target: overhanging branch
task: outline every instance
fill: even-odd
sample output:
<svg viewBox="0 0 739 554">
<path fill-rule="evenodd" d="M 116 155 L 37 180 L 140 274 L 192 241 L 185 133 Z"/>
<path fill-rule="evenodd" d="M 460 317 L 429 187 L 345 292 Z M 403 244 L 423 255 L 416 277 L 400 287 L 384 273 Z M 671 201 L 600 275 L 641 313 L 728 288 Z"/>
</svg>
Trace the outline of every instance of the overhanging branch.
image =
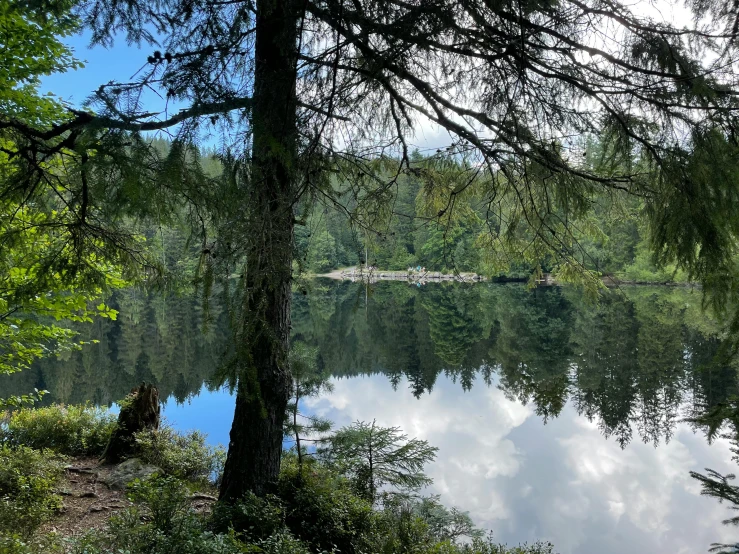
<svg viewBox="0 0 739 554">
<path fill-rule="evenodd" d="M 241 109 L 250 109 L 252 104 L 251 98 L 235 98 L 217 102 L 196 104 L 189 108 L 182 110 L 170 118 L 156 121 L 139 121 L 132 119 L 124 120 L 77 110 L 70 110 L 75 116 L 72 120 L 43 131 L 30 126 L 16 120 L 4 120 L 0 117 L 0 130 L 9 129 L 17 131 L 31 139 L 42 140 L 50 140 L 60 136 L 67 132 L 84 127 L 91 127 L 122 130 L 134 132 L 154 131 L 166 129 L 193 118 L 226 113 Z"/>
</svg>

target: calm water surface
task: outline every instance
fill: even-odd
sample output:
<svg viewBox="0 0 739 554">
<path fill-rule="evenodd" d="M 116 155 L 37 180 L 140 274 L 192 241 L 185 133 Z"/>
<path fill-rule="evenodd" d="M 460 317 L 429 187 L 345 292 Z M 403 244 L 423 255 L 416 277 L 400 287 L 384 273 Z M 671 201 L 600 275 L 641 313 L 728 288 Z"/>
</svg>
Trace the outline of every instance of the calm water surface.
<svg viewBox="0 0 739 554">
<path fill-rule="evenodd" d="M 561 553 L 706 552 L 711 543 L 737 541 L 736 530 L 720 525 L 728 515 L 727 508 L 699 495 L 700 488 L 687 472 L 709 467 L 725 473 L 735 470 L 728 441 L 720 438 L 709 445 L 703 429 L 684 421 L 737 393 L 737 370 L 715 361 L 720 342 L 715 325 L 700 313 L 700 293 L 682 289 L 630 288 L 609 295 L 597 306 L 589 305 L 576 290 L 553 288 L 529 291 L 523 286 L 430 284 L 419 288 L 400 283 L 379 283 L 366 290 L 361 284 L 316 281 L 306 295 L 296 295 L 293 316 L 293 340 L 319 347 L 319 367 L 335 376 L 334 393 L 305 403 L 304 410 L 328 417 L 339 425 L 375 418 L 439 447 L 438 459 L 427 469 L 434 482 L 428 492 L 440 494 L 444 503 L 468 510 L 479 525 L 493 530 L 498 540 L 511 544 L 538 539 L 551 540 Z M 98 343 L 63 360 L 40 363 L 30 372 L 0 380 L 0 394 L 23 392 L 34 387 L 51 391 L 49 401 L 111 404 L 143 380 L 157 382 L 166 401 L 165 416 L 180 429 L 203 429 L 214 443 L 227 443 L 234 401 L 227 391 L 210 385 L 229 342 L 225 315 L 213 307 L 205 334 L 202 330 L 203 314 L 199 301 L 124 291 L 112 299 L 121 312 L 118 322 L 101 321 L 82 332 Z"/>
</svg>

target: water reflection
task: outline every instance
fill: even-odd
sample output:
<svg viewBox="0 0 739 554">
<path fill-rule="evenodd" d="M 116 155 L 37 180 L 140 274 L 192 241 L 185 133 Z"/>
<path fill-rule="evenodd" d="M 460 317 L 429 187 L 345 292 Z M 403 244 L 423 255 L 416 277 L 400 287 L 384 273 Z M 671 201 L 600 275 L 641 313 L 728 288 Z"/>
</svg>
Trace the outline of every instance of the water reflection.
<svg viewBox="0 0 739 554">
<path fill-rule="evenodd" d="M 506 397 L 527 406 L 545 422 L 559 417 L 567 403 L 622 447 L 636 437 L 653 444 L 672 438 L 679 419 L 703 413 L 737 393 L 737 368 L 718 362 L 719 330 L 699 309 L 701 293 L 679 288 L 629 288 L 605 296 L 597 307 L 585 302 L 577 290 L 543 287 L 532 292 L 522 286 L 441 284 L 420 288 L 392 282 L 378 283 L 367 291 L 361 284 L 317 281 L 307 295 L 295 295 L 293 314 L 293 339 L 319 348 L 319 368 L 339 378 L 384 373 L 395 387 L 408 387 L 416 398 L 433 390 L 442 373 L 467 391 L 478 376 L 489 385 L 494 381 Z M 211 307 L 207 332 L 202 332 L 203 312 L 200 302 L 193 298 L 164 297 L 137 291 L 118 292 L 110 302 L 122 312 L 117 321 L 102 320 L 82 329 L 84 339 L 100 341 L 61 360 L 43 360 L 30 371 L 0 379 L 0 394 L 19 394 L 35 387 L 52 391 L 47 401 L 112 403 L 142 381 L 156 381 L 164 398 L 172 397 L 181 402 L 199 390 L 218 368 L 229 341 L 227 318 L 217 305 Z"/>
<path fill-rule="evenodd" d="M 316 281 L 306 295 L 295 295 L 292 339 L 319 348 L 319 368 L 335 377 L 336 392 L 305 407 L 340 424 L 376 418 L 381 425 L 396 426 L 439 447 L 439 458 L 428 470 L 443 501 L 469 510 L 478 524 L 493 529 L 501 541 L 552 540 L 562 553 L 701 552 L 712 542 L 731 542 L 730 530 L 718 523 L 727 516 L 724 506 L 700 495 L 700 486 L 687 472 L 709 467 L 723 473 L 732 472 L 730 444 L 722 438 L 709 445 L 704 431 L 682 421 L 721 405 L 737 394 L 737 369 L 718 356 L 721 344 L 719 329 L 700 312 L 700 293 L 678 288 L 628 288 L 605 296 L 597 306 L 589 305 L 576 290 L 551 288 L 529 291 L 523 286 L 438 284 L 419 288 L 400 283 L 379 283 L 366 290 L 361 284 Z M 231 395 L 206 384 L 220 365 L 230 337 L 226 314 L 213 305 L 206 333 L 202 333 L 203 311 L 198 300 L 122 291 L 110 300 L 122 312 L 116 322 L 104 320 L 82 329 L 83 338 L 100 342 L 58 360 L 46 360 L 18 375 L 0 378 L 0 394 L 19 394 L 35 387 L 52 391 L 47 402 L 111 404 L 143 380 L 156 382 L 167 401 L 165 413 L 179 428 L 199 428 L 217 442 L 226 442 L 233 406 Z"/>
<path fill-rule="evenodd" d="M 227 317 L 218 306 L 211 306 L 209 314 L 210 323 L 204 327 L 204 316 L 201 302 L 194 298 L 165 296 L 134 290 L 116 291 L 109 301 L 110 306 L 119 310 L 118 320 L 98 320 L 92 325 L 77 325 L 82 340 L 98 342 L 84 347 L 81 351 L 65 353 L 60 359 L 47 359 L 36 362 L 31 370 L 0 378 L 0 396 L 25 393 L 34 388 L 51 391 L 44 402 L 79 403 L 89 401 L 99 405 L 108 405 L 124 397 L 135 386 L 143 381 L 157 383 L 162 399 L 173 398 L 181 403 L 201 389 L 203 383 L 211 377 L 219 366 L 228 345 Z"/>
<path fill-rule="evenodd" d="M 478 524 L 494 530 L 497 538 L 510 544 L 538 539 L 551 540 L 562 554 L 612 554 L 652 552 L 688 553 L 705 552 L 713 541 L 731 541 L 733 530 L 719 525 L 728 512 L 713 499 L 700 496 L 700 486 L 687 474 L 691 468 L 713 467 L 725 471 L 729 470 L 730 444 L 722 439 L 709 446 L 700 434 L 696 434 L 684 423 L 675 424 L 672 440 L 659 448 L 636 442 L 624 450 L 614 441 L 603 440 L 597 425 L 578 413 L 572 405 L 565 406 L 557 419 L 545 423 L 534 412 L 533 405 L 523 406 L 495 387 L 477 386 L 466 392 L 448 378 L 440 376 L 433 391 L 417 400 L 404 385 L 395 394 L 384 377 L 377 375 L 356 380 L 337 380 L 334 393 L 312 403 L 311 410 L 342 425 L 376 417 L 379 425 L 400 425 L 404 430 L 439 447 L 438 460 L 427 469 L 434 482 L 429 492 L 440 494 L 444 502 L 464 507 Z"/>
<path fill-rule="evenodd" d="M 319 348 L 322 365 L 334 375 L 349 376 L 385 373 L 396 386 L 404 377 L 415 397 L 433 390 L 439 374 L 445 374 L 467 391 L 478 374 L 488 385 L 494 380 L 507 397 L 529 406 L 546 422 L 559 416 L 569 399 L 578 413 L 595 422 L 602 433 L 624 447 L 636 435 L 647 443 L 671 439 L 677 420 L 700 413 L 737 393 L 736 368 L 717 362 L 720 343 L 716 326 L 700 312 L 700 293 L 683 289 L 633 288 L 607 295 L 597 307 L 586 303 L 575 290 L 551 288 L 531 292 L 520 286 L 440 286 L 419 290 L 390 282 L 373 290 L 365 307 L 364 293 L 356 287 L 342 286 L 327 287 L 296 301 L 293 336 Z"/>
</svg>

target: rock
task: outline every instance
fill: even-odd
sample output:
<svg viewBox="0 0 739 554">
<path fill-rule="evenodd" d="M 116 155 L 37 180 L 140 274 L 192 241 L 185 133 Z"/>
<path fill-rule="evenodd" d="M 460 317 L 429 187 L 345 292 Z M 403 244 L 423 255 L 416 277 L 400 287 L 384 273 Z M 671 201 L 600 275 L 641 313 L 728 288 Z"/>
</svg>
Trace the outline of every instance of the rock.
<svg viewBox="0 0 739 554">
<path fill-rule="evenodd" d="M 79 498 L 99 498 L 99 495 L 92 491 L 90 491 L 79 494 Z"/>
<path fill-rule="evenodd" d="M 85 474 L 94 475 L 97 473 L 90 467 L 83 467 L 65 466 L 65 470 L 72 473 Z"/>
<path fill-rule="evenodd" d="M 128 484 L 137 479 L 144 479 L 156 473 L 162 473 L 162 470 L 156 466 L 145 464 L 138 458 L 131 458 L 116 466 L 108 476 L 102 481 L 110 488 L 116 490 L 125 490 Z"/>
<path fill-rule="evenodd" d="M 91 506 L 88 511 L 92 513 L 105 511 L 104 510 L 104 507 L 95 506 Z"/>
</svg>

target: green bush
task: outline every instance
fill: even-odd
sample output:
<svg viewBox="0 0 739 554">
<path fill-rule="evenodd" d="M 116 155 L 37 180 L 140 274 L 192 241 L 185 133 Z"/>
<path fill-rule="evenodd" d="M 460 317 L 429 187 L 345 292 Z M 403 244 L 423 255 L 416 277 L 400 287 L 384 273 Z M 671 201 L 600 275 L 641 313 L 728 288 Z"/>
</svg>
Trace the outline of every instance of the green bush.
<svg viewBox="0 0 739 554">
<path fill-rule="evenodd" d="M 273 495 L 269 495 L 265 497 L 259 497 L 252 493 L 248 493 L 244 498 L 233 504 L 220 503 L 215 506 L 211 518 L 211 528 L 222 531 L 234 529 L 240 536 L 249 541 L 256 541 L 263 540 L 279 532 L 285 528 L 285 519 L 284 508 L 279 498 Z"/>
<path fill-rule="evenodd" d="M 280 521 L 268 535 L 245 542 L 234 532 L 214 533 L 205 516 L 198 514 L 190 507 L 188 486 L 182 481 L 170 475 L 134 482 L 129 488 L 129 497 L 136 505 L 110 518 L 106 529 L 92 532 L 71 542 L 68 550 L 70 554 L 108 554 L 112 552 L 130 554 L 309 554 L 307 547 L 288 532 Z M 254 521 L 259 521 L 259 510 L 266 508 L 262 515 L 269 519 L 273 518 L 274 510 L 265 502 L 252 502 Z"/>
<path fill-rule="evenodd" d="M 375 516 L 370 503 L 356 495 L 352 490 L 349 481 L 311 459 L 306 460 L 301 475 L 295 455 L 287 455 L 283 458 L 282 469 L 278 485 L 278 495 L 282 500 L 285 511 L 285 523 L 294 535 L 308 544 L 316 551 L 328 551 L 337 550 L 345 554 L 361 551 L 367 535 L 373 530 Z"/>
<path fill-rule="evenodd" d="M 525 543 L 514 547 L 510 547 L 496 543 L 491 533 L 487 538 L 475 538 L 471 542 L 460 549 L 460 554 L 554 554 L 553 545 L 548 542 L 537 541 L 529 545 Z"/>
<path fill-rule="evenodd" d="M 663 268 L 657 267 L 654 263 L 652 254 L 646 243 L 640 243 L 637 247 L 633 263 L 626 265 L 619 274 L 620 277 L 627 280 L 643 283 L 655 283 L 684 282 L 688 279 L 684 271 L 676 271 L 674 267 Z"/>
<path fill-rule="evenodd" d="M 265 554 L 311 554 L 310 550 L 305 543 L 296 538 L 287 531 L 283 530 L 255 543 L 251 546 L 254 550 L 245 550 L 245 552 L 262 552 Z"/>
<path fill-rule="evenodd" d="M 63 554 L 65 551 L 61 539 L 55 534 L 51 534 L 29 538 L 24 538 L 17 534 L 11 535 L 0 534 L 0 554 Z"/>
<path fill-rule="evenodd" d="M 148 507 L 149 517 L 153 527 L 158 531 L 166 533 L 171 532 L 176 522 L 184 516 L 194 515 L 190 509 L 189 490 L 182 481 L 172 476 L 155 476 L 144 481 L 136 480 L 128 486 L 127 495 L 129 500 Z"/>
<path fill-rule="evenodd" d="M 546 542 L 510 548 L 475 534 L 469 542 L 462 544 L 438 537 L 450 534 L 437 521 L 440 516 L 434 513 L 430 516 L 417 507 L 425 507 L 427 513 L 437 506 L 433 497 L 430 502 L 390 502 L 380 511 L 374 511 L 369 503 L 353 494 L 346 479 L 312 459 L 306 461 L 301 476 L 293 455 L 286 455 L 277 489 L 279 496 L 258 497 L 250 494 L 234 505 L 216 505 L 210 519 L 191 509 L 188 483 L 172 476 L 155 477 L 133 483 L 127 492 L 135 505 L 111 517 L 106 528 L 72 541 L 67 549 L 68 554 L 109 554 L 113 552 L 129 554 L 308 554 L 312 553 L 435 554 L 553 554 L 552 546 Z M 454 513 L 447 510 L 444 520 L 453 519 Z M 35 550 L 21 554 L 38 554 Z"/>
<path fill-rule="evenodd" d="M 369 536 L 366 550 L 375 554 L 555 554 L 551 543 L 538 541 L 530 545 L 526 544 L 510 547 L 497 543 L 491 534 L 486 537 L 477 536 L 465 543 L 458 543 L 448 539 L 439 540 L 431 531 L 427 521 L 410 511 L 403 511 L 390 514 L 383 512 L 379 523 L 375 531 Z"/>
<path fill-rule="evenodd" d="M 88 405 L 74 406 L 55 405 L 50 407 L 36 408 L 27 408 L 11 413 L 0 431 L 0 439 L 3 443 L 13 446 L 26 446 L 37 449 L 53 449 L 59 453 L 74 456 L 97 456 L 102 454 L 116 424 L 116 418 L 106 410 Z"/>
<path fill-rule="evenodd" d="M 144 481 L 136 481 L 129 486 L 128 495 L 135 505 L 111 517 L 105 530 L 90 533 L 72 543 L 70 550 L 72 554 L 93 554 L 115 552 L 134 554 L 233 554 L 241 552 L 236 541 L 226 536 L 216 536 L 205 529 L 205 518 L 190 508 L 189 490 L 183 482 L 172 476 L 150 478 Z"/>
<path fill-rule="evenodd" d="M 164 426 L 157 430 L 148 430 L 135 434 L 135 438 L 140 456 L 146 462 L 160 467 L 164 473 L 183 479 L 205 482 L 213 480 L 217 481 L 222 472 L 226 454 L 224 447 L 213 447 L 206 444 L 206 435 L 197 431 L 181 434 L 169 426 Z"/>
<path fill-rule="evenodd" d="M 64 458 L 49 452 L 43 453 L 24 446 L 13 448 L 4 444 L 0 449 L 0 536 L 9 537 L 13 534 L 20 539 L 28 538 L 39 525 L 51 517 L 54 512 L 61 508 L 61 498 L 52 492 L 63 475 Z"/>
<path fill-rule="evenodd" d="M 410 512 L 402 512 L 390 518 L 387 514 L 381 514 L 375 532 L 367 538 L 371 551 L 380 554 L 402 554 L 440 552 L 455 552 L 456 545 L 446 541 L 441 542 L 434 540 L 427 523 L 420 517 Z"/>
</svg>

